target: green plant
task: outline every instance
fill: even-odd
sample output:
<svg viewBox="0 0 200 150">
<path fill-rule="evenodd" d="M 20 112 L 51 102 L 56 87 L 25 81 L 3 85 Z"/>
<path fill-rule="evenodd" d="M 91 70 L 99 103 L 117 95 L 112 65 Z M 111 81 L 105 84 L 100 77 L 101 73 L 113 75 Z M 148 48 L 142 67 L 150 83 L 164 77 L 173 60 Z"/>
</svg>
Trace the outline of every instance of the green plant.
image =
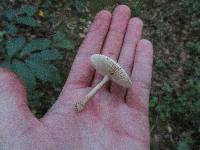
<svg viewBox="0 0 200 150">
<path fill-rule="evenodd" d="M 191 148 L 191 143 L 192 145 L 194 141 L 193 141 L 191 137 L 187 137 L 185 138 L 180 141 L 179 142 L 177 146 L 177 150 L 190 150 Z"/>
<path fill-rule="evenodd" d="M 56 84 L 60 81 L 60 77 L 59 72 L 55 66 L 51 63 L 51 61 L 60 59 L 63 57 L 62 56 L 58 50 L 52 47 L 50 47 L 51 41 L 52 40 L 46 39 L 34 39 L 27 43 L 25 37 L 16 37 L 12 39 L 7 41 L 6 44 L 4 51 L 4 59 L 2 60 L 0 65 L 3 67 L 6 67 L 12 70 L 18 74 L 25 82 L 27 87 L 27 90 L 32 90 L 36 88 L 36 78 L 43 81 L 48 81 Z"/>
<path fill-rule="evenodd" d="M 35 6 L 31 5 L 25 5 L 17 9 L 7 9 L 2 13 L 2 17 L 6 22 L 7 20 L 7 31 L 10 31 L 11 36 L 16 34 L 16 24 L 29 26 L 32 27 L 38 27 L 39 25 L 38 21 L 34 18 L 34 14 L 36 13 L 37 9 Z"/>
<path fill-rule="evenodd" d="M 73 0 L 74 5 L 76 10 L 78 14 L 80 14 L 85 11 L 85 7 L 86 1 L 84 0 Z"/>
<path fill-rule="evenodd" d="M 72 48 L 72 46 L 70 42 L 66 39 L 64 34 L 60 32 L 58 32 L 51 38 L 53 39 L 45 39 L 47 38 L 39 39 L 34 39 L 28 42 L 26 41 L 25 37 L 16 37 L 6 41 L 6 45 L 4 50 L 3 48 L 3 53 L 4 57 L 1 61 L 0 66 L 8 68 L 12 70 L 22 77 L 22 78 L 25 82 L 27 87 L 29 87 L 27 89 L 31 91 L 36 88 L 36 79 L 38 79 L 45 82 L 50 82 L 56 84 L 60 82 L 60 75 L 58 70 L 52 63 L 52 61 L 60 59 L 62 59 L 62 55 L 57 48 Z"/>
<path fill-rule="evenodd" d="M 59 70 L 54 63 L 63 59 L 64 52 L 61 50 L 68 49 L 72 49 L 73 45 L 63 32 L 59 31 L 54 31 L 53 35 L 49 36 L 50 37 L 41 36 L 41 34 L 37 37 L 40 32 L 44 27 L 38 22 L 41 22 L 37 16 L 37 7 L 32 5 L 23 5 L 18 8 L 9 8 L 4 10 L 1 16 L 2 20 L 2 28 L 0 32 L 0 67 L 4 67 L 9 69 L 18 74 L 25 83 L 31 108 L 35 108 L 37 109 L 40 104 L 39 100 L 41 97 L 45 97 L 45 93 L 42 91 L 39 92 L 38 88 L 41 88 L 41 82 L 43 85 L 51 83 L 51 87 L 55 89 L 61 84 L 62 78 Z M 52 96 L 51 99 L 55 97 Z M 43 113 L 43 111 L 39 116 Z"/>
</svg>

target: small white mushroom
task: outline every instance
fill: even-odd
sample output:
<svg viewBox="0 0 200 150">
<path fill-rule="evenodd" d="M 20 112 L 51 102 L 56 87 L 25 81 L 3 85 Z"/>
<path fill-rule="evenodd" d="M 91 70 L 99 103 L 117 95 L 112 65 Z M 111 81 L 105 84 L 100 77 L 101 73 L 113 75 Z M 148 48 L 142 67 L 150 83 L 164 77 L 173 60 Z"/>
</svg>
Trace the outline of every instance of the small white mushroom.
<svg viewBox="0 0 200 150">
<path fill-rule="evenodd" d="M 104 77 L 101 82 L 98 83 L 83 99 L 75 104 L 75 111 L 80 112 L 81 112 L 89 101 L 97 92 L 107 81 L 111 80 L 122 86 L 126 88 L 130 88 L 132 84 L 132 82 L 128 75 L 122 67 L 116 62 L 110 58 L 104 55 L 98 54 L 95 54 L 90 57 L 91 62 L 92 66 L 96 69 L 97 72 L 104 76 Z"/>
</svg>

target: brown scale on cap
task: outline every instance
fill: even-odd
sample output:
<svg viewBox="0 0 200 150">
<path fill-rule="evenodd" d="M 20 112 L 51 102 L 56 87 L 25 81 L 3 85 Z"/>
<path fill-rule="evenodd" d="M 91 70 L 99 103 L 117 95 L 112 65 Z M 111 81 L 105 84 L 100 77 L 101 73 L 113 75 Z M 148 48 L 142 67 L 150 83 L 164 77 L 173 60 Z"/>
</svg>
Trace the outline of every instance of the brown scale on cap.
<svg viewBox="0 0 200 150">
<path fill-rule="evenodd" d="M 132 84 L 131 80 L 128 75 L 122 67 L 116 62 L 110 58 L 106 56 L 98 54 L 95 54 L 91 56 L 91 63 L 94 68 L 102 75 L 104 76 L 103 80 L 99 83 L 87 94 L 85 98 L 83 98 L 79 103 L 78 101 L 75 105 L 75 111 L 77 112 L 81 112 L 89 101 L 104 84 L 109 80 L 111 80 L 122 86 L 126 88 L 130 88 Z"/>
</svg>

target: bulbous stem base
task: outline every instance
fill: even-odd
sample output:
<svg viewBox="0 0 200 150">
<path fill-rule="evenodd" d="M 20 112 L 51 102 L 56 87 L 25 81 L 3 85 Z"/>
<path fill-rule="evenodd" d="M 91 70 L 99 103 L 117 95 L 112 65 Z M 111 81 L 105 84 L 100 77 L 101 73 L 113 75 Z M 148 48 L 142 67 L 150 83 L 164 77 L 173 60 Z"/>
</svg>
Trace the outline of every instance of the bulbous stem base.
<svg viewBox="0 0 200 150">
<path fill-rule="evenodd" d="M 104 77 L 101 82 L 98 83 L 85 97 L 85 98 L 75 104 L 75 110 L 76 112 L 80 112 L 84 109 L 86 105 L 91 99 L 106 82 L 109 81 L 109 77 L 107 75 L 105 76 Z"/>
</svg>

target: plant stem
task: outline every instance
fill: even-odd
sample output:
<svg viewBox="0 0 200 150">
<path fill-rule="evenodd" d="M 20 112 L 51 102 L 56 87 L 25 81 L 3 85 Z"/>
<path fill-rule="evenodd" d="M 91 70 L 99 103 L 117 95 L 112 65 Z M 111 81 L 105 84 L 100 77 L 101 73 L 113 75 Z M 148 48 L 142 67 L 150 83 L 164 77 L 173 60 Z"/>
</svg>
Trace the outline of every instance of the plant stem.
<svg viewBox="0 0 200 150">
<path fill-rule="evenodd" d="M 83 110 L 86 105 L 97 92 L 100 88 L 101 89 L 102 86 L 108 81 L 109 81 L 109 77 L 107 75 L 105 76 L 104 77 L 101 82 L 100 82 L 86 95 L 84 99 L 83 99 L 79 102 L 76 103 L 75 107 L 75 111 L 80 112 Z"/>
</svg>

